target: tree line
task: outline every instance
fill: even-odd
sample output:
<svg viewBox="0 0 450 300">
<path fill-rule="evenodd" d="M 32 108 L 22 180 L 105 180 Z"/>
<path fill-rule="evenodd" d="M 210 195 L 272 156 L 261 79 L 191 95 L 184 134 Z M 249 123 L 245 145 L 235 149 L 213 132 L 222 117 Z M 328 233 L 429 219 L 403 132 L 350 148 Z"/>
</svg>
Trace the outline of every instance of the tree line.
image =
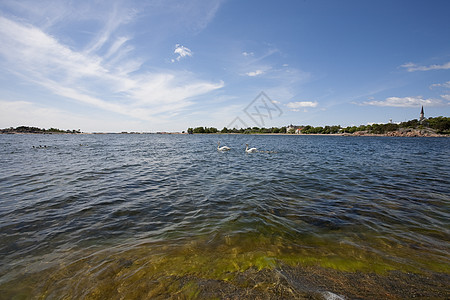
<svg viewBox="0 0 450 300">
<path fill-rule="evenodd" d="M 242 128 L 238 129 L 234 128 L 233 129 L 229 129 L 225 127 L 221 130 L 216 129 L 218 128 L 210 127 L 197 127 L 195 128 L 188 128 L 187 132 L 190 134 L 197 133 L 236 133 L 245 134 L 266 133 L 286 133 L 286 127 L 276 128 L 278 127 L 266 128 L 252 127 L 246 128 Z"/>
<path fill-rule="evenodd" d="M 55 128 L 49 128 L 49 129 L 34 127 L 24 126 L 20 126 L 15 128 L 12 127 L 4 129 L 0 129 L 1 134 L 2 133 L 81 133 L 80 129 L 76 130 L 63 130 Z"/>
<path fill-rule="evenodd" d="M 439 134 L 450 134 L 450 118 L 448 117 L 438 116 L 440 117 L 431 117 L 420 123 L 419 120 L 415 119 L 397 124 L 393 123 L 377 124 L 354 126 L 342 127 L 339 125 L 321 127 L 323 126 L 314 127 L 309 125 L 303 126 L 283 127 L 279 128 L 275 127 L 267 128 L 252 127 L 236 129 L 237 128 L 229 129 L 224 127 L 221 131 L 214 127 L 204 127 L 188 128 L 187 132 L 191 134 L 196 133 L 232 133 L 249 134 L 272 133 L 294 133 L 298 130 L 303 134 L 327 134 L 348 133 L 352 134 L 356 132 L 366 132 L 370 134 L 384 134 L 388 132 L 396 131 L 402 128 L 419 129 L 430 128 L 434 130 Z"/>
</svg>

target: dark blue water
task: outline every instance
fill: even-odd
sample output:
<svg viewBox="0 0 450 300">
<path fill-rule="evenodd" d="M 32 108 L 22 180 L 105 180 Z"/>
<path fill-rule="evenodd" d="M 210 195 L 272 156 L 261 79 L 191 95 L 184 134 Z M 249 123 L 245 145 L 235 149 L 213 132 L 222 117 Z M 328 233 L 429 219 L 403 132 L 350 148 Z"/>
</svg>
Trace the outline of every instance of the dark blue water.
<svg viewBox="0 0 450 300">
<path fill-rule="evenodd" d="M 95 291 L 104 293 L 98 282 L 118 291 L 120 285 L 131 284 L 147 277 L 159 282 L 167 276 L 195 276 L 202 279 L 229 280 L 229 274 L 245 273 L 250 269 L 277 269 L 280 265 L 299 266 L 313 266 L 345 272 L 361 272 L 382 274 L 393 271 L 420 274 L 449 274 L 450 204 L 450 138 L 422 138 L 250 135 L 107 135 L 0 135 L 0 288 L 12 295 L 62 297 Z M 261 150 L 271 150 L 277 153 L 244 153 L 246 143 Z M 47 285 L 35 278 L 50 274 L 60 274 Z M 218 140 L 233 149 L 225 154 L 216 150 Z M 95 273 L 96 268 L 111 270 L 111 275 Z M 146 286 L 138 298 L 156 289 Z M 81 285 L 82 277 L 91 279 Z M 137 270 L 143 273 L 135 278 Z M 17 282 L 26 282 L 22 288 Z"/>
</svg>

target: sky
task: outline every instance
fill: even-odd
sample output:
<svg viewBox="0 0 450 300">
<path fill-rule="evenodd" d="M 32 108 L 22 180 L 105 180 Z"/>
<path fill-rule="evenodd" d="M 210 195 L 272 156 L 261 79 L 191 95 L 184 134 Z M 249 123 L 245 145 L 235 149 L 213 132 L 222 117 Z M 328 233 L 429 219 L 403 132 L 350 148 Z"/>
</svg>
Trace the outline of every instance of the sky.
<svg viewBox="0 0 450 300">
<path fill-rule="evenodd" d="M 373 1 L 332 0 L 254 1 L 223 0 L 71 1 L 0 0 L 0 129 L 24 125 L 43 128 L 78 129 L 84 132 L 131 132 L 182 131 L 190 127 L 282 127 L 290 124 L 319 126 L 332 125 L 351 126 L 375 123 L 400 122 L 418 118 L 422 104 L 427 117 L 450 116 L 450 1 L 381 0 Z"/>
</svg>

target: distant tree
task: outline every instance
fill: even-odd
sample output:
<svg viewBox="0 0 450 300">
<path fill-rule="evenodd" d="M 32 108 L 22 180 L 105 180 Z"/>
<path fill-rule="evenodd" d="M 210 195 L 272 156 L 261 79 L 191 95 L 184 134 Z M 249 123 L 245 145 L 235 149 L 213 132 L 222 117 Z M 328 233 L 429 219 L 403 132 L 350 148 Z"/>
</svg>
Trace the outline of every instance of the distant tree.
<svg viewBox="0 0 450 300">
<path fill-rule="evenodd" d="M 311 131 L 311 130 L 313 127 L 309 125 L 305 126 L 302 130 L 302 133 L 307 134 L 313 133 Z"/>
<path fill-rule="evenodd" d="M 382 126 L 379 124 L 372 124 L 371 134 L 372 133 L 376 134 L 380 134 L 384 133 Z"/>
<path fill-rule="evenodd" d="M 319 134 L 323 133 L 324 128 L 320 126 L 318 127 L 314 127 L 313 132 L 311 132 L 315 134 Z"/>
<path fill-rule="evenodd" d="M 20 126 L 18 127 L 14 130 L 18 132 L 29 133 L 40 133 L 45 132 L 45 129 L 41 129 L 36 127 Z"/>
<path fill-rule="evenodd" d="M 366 131 L 367 130 L 367 126 L 363 125 L 359 125 L 361 126 L 357 127 L 357 131 Z"/>
<path fill-rule="evenodd" d="M 339 125 L 335 126 L 331 126 L 329 130 L 331 134 L 335 134 L 339 132 L 341 130 L 341 126 Z"/>
<path fill-rule="evenodd" d="M 431 128 L 437 130 L 438 133 L 450 133 L 450 118 L 448 117 L 444 117 L 441 116 L 433 118 L 428 118 L 428 123 L 430 127 Z"/>
<path fill-rule="evenodd" d="M 418 127 L 419 123 L 420 122 L 416 119 L 412 119 L 414 120 L 405 121 L 407 122 L 402 122 L 399 124 L 401 128 L 413 128 L 413 129 Z"/>
<path fill-rule="evenodd" d="M 343 132 L 347 133 L 351 133 L 352 134 L 356 132 L 357 130 L 358 132 L 358 127 L 354 126 L 349 126 L 345 128 L 344 127 Z"/>
<path fill-rule="evenodd" d="M 204 127 L 197 127 L 193 129 L 193 133 L 205 133 L 205 131 Z"/>
<path fill-rule="evenodd" d="M 194 129 L 192 128 L 188 128 L 188 131 L 187 129 L 188 134 L 193 134 Z"/>
<path fill-rule="evenodd" d="M 383 125 L 384 128 L 384 132 L 389 132 L 396 131 L 399 127 L 399 125 L 392 123 L 388 123 Z"/>
</svg>

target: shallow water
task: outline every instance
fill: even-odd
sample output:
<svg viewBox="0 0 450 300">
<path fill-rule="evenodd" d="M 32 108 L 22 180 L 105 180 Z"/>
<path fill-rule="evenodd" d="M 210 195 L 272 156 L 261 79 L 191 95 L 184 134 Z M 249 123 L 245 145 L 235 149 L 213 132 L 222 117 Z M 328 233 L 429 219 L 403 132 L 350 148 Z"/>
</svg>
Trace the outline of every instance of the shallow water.
<svg viewBox="0 0 450 300">
<path fill-rule="evenodd" d="M 420 138 L 244 135 L 108 135 L 0 135 L 0 297 L 89 298 L 152 298 L 183 297 L 189 298 L 236 297 L 326 298 L 340 295 L 350 297 L 378 297 L 377 291 L 399 297 L 419 286 L 424 296 L 436 297 L 449 296 L 446 285 L 450 272 L 449 242 L 450 238 L 450 140 L 446 138 Z M 246 142 L 252 147 L 277 152 L 245 154 L 244 150 Z M 216 151 L 218 139 L 233 150 L 225 153 Z M 370 289 L 356 292 L 354 287 L 368 282 L 370 276 Z M 398 285 L 387 285 L 398 280 Z"/>
</svg>

